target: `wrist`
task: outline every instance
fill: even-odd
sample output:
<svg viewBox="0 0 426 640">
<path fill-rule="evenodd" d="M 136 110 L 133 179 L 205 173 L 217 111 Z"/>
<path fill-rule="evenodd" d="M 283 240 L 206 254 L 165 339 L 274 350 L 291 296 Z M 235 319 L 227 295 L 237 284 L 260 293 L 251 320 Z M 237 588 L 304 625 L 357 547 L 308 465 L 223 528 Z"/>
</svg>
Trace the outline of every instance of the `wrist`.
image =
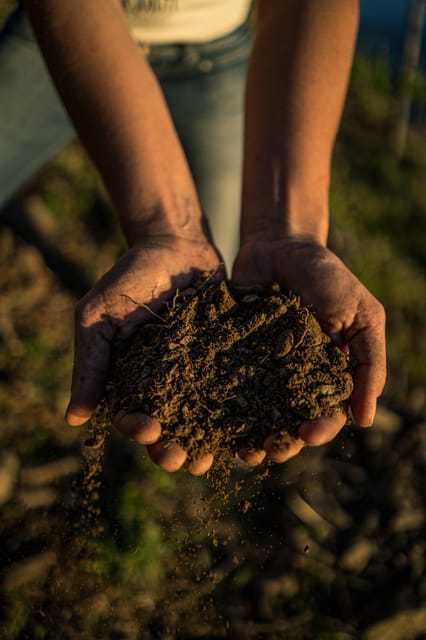
<svg viewBox="0 0 426 640">
<path fill-rule="evenodd" d="M 244 175 L 242 200 L 241 235 L 243 240 L 254 237 L 263 237 L 271 240 L 278 238 L 306 237 L 325 246 L 327 241 L 329 218 L 329 176 L 328 165 L 320 171 L 317 166 L 310 166 L 298 167 L 296 163 L 288 165 L 268 152 L 247 162 Z"/>
<path fill-rule="evenodd" d="M 328 205 L 321 206 L 317 204 L 304 203 L 281 212 L 273 206 L 260 203 L 256 206 L 255 202 L 242 210 L 241 223 L 241 245 L 255 241 L 302 243 L 308 243 L 317 244 L 325 247 L 327 243 L 329 220 Z"/>
<path fill-rule="evenodd" d="M 194 240 L 202 236 L 208 238 L 207 226 L 198 199 L 193 195 L 186 196 L 173 194 L 169 197 L 155 198 L 146 198 L 146 193 L 144 199 L 132 207 L 130 203 L 120 208 L 119 213 L 120 224 L 127 242 L 130 247 L 150 239 L 155 240 L 179 239 Z"/>
</svg>

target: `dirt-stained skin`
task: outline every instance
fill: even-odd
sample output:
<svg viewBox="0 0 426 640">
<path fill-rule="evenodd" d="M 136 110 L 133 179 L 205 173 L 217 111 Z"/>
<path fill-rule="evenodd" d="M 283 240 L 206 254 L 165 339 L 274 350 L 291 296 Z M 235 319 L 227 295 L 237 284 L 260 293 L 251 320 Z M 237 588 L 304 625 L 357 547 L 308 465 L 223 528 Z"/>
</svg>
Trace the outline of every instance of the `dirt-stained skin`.
<svg viewBox="0 0 426 640">
<path fill-rule="evenodd" d="M 193 287 L 177 293 L 162 318 L 154 317 L 152 323 L 144 325 L 117 353 L 107 389 L 108 402 L 112 411 L 144 412 L 161 422 L 163 437 L 178 443 L 187 450 L 189 459 L 196 459 L 209 452 L 222 459 L 234 456 L 240 448 L 261 448 L 265 438 L 272 433 L 295 436 L 302 421 L 335 414 L 341 410 L 352 389 L 352 366 L 347 355 L 337 348 L 322 331 L 313 313 L 301 303 L 297 295 L 282 293 L 276 284 L 267 288 L 237 288 L 225 281 L 217 282 L 205 277 L 194 283 Z"/>
</svg>

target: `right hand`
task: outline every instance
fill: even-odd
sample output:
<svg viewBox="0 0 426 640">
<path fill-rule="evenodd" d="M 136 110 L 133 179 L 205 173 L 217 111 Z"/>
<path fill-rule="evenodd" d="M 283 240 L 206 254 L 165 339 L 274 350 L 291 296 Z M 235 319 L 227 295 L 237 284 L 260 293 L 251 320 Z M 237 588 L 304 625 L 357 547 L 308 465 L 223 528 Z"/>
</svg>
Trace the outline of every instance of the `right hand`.
<svg viewBox="0 0 426 640">
<path fill-rule="evenodd" d="M 113 340 L 128 338 L 139 325 L 150 318 L 150 311 L 159 312 L 165 300 L 169 299 L 176 290 L 188 287 L 197 272 L 220 270 L 221 260 L 216 250 L 203 235 L 191 238 L 154 236 L 133 246 L 97 283 L 92 290 L 83 297 L 76 307 L 74 363 L 70 399 L 65 418 L 70 426 L 80 426 L 88 420 L 102 398 L 110 361 Z M 175 471 L 185 463 L 186 453 L 178 444 L 161 441 L 161 425 L 155 419 L 140 413 L 127 414 L 122 410 L 112 417 L 114 426 L 130 439 L 148 446 L 148 452 L 153 461 L 165 470 Z M 206 472 L 214 459 L 208 455 L 188 465 L 187 470 L 196 475 Z"/>
<path fill-rule="evenodd" d="M 383 391 L 386 375 L 385 330 L 385 315 L 383 307 L 341 261 L 336 255 L 319 243 L 306 238 L 285 236 L 281 237 L 277 235 L 273 239 L 258 237 L 245 242 L 240 249 L 233 271 L 233 282 L 241 285 L 278 283 L 285 289 L 297 292 L 304 304 L 315 308 L 317 317 L 323 329 L 340 348 L 354 356 L 357 366 L 354 376 L 354 386 L 349 402 L 354 419 L 361 426 L 367 427 L 372 425 L 375 413 L 377 398 Z M 282 448 L 278 447 L 273 434 L 265 440 L 264 450 L 249 454 L 256 463 L 266 453 L 276 462 L 284 462 L 300 452 L 305 444 L 316 446 L 330 442 L 346 424 L 347 417 L 343 411 L 336 415 L 303 422 L 299 429 L 298 438 L 292 439 L 290 446 L 286 440 Z M 249 459 L 246 452 L 244 458 L 248 463 Z"/>
</svg>

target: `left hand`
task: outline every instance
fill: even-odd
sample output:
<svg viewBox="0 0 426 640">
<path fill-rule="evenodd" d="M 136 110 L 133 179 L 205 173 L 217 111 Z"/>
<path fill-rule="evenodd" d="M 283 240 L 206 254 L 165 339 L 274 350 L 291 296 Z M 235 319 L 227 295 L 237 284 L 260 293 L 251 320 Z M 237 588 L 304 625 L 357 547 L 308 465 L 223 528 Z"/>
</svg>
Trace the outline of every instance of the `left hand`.
<svg viewBox="0 0 426 640">
<path fill-rule="evenodd" d="M 382 306 L 347 268 L 336 255 L 319 243 L 309 238 L 285 238 L 270 239 L 255 238 L 247 241 L 242 245 L 234 265 L 232 279 L 235 284 L 244 285 L 279 283 L 283 288 L 291 290 L 298 294 L 305 305 L 311 305 L 315 308 L 317 317 L 323 329 L 339 347 L 349 351 L 357 360 L 357 368 L 354 377 L 354 387 L 349 402 L 354 420 L 361 426 L 370 427 L 374 420 L 377 398 L 383 390 L 386 374 L 385 339 L 385 314 Z M 252 452 L 240 451 L 240 457 L 250 464 L 257 464 L 266 454 L 274 461 L 283 462 L 297 454 L 304 445 L 321 445 L 333 439 L 346 423 L 346 416 L 343 412 L 331 417 L 323 417 L 316 420 L 303 422 L 299 429 L 299 438 L 279 446 L 272 435 L 265 439 L 263 451 Z"/>
<path fill-rule="evenodd" d="M 75 320 L 75 354 L 70 402 L 66 411 L 66 420 L 70 426 L 80 426 L 87 421 L 103 396 L 108 374 L 113 342 L 128 337 L 154 314 L 162 309 L 165 300 L 169 299 L 177 289 L 185 288 L 192 282 L 194 275 L 202 271 L 216 271 L 221 274 L 220 256 L 204 235 L 187 238 L 167 236 L 163 239 L 159 236 L 151 238 L 147 237 L 127 251 L 122 257 L 98 282 L 94 287 L 77 305 Z M 141 444 L 148 445 L 148 452 L 153 461 L 165 470 L 175 471 L 186 462 L 186 453 L 178 444 L 161 441 L 161 426 L 157 420 L 143 414 L 120 411 L 112 416 L 112 423 L 124 436 Z M 197 475 L 206 472 L 212 463 L 212 456 L 208 455 L 186 466 L 189 472 Z"/>
</svg>

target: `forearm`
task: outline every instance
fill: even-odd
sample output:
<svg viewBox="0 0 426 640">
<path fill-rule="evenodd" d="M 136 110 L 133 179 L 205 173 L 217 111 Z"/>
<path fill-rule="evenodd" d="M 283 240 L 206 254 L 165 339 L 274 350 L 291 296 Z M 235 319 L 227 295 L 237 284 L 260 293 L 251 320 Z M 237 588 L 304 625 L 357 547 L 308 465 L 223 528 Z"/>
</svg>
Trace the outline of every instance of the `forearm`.
<svg viewBox="0 0 426 640">
<path fill-rule="evenodd" d="M 163 229 L 178 235 L 201 227 L 201 212 L 192 179 L 181 147 L 159 86 L 149 66 L 130 35 L 118 0 L 27 0 L 26 4 L 32 23 L 51 74 L 71 118 L 82 141 L 100 172 L 119 214 L 124 232 L 130 244 L 137 242 L 140 236 Z"/>
<path fill-rule="evenodd" d="M 332 150 L 342 111 L 352 59 L 358 20 L 358 1 L 352 0 L 260 0 L 258 10 L 258 26 L 249 67 L 246 100 L 246 120 L 242 209 L 242 242 L 259 234 L 273 238 L 278 234 L 312 239 L 325 245 L 328 231 L 328 196 Z"/>
</svg>

